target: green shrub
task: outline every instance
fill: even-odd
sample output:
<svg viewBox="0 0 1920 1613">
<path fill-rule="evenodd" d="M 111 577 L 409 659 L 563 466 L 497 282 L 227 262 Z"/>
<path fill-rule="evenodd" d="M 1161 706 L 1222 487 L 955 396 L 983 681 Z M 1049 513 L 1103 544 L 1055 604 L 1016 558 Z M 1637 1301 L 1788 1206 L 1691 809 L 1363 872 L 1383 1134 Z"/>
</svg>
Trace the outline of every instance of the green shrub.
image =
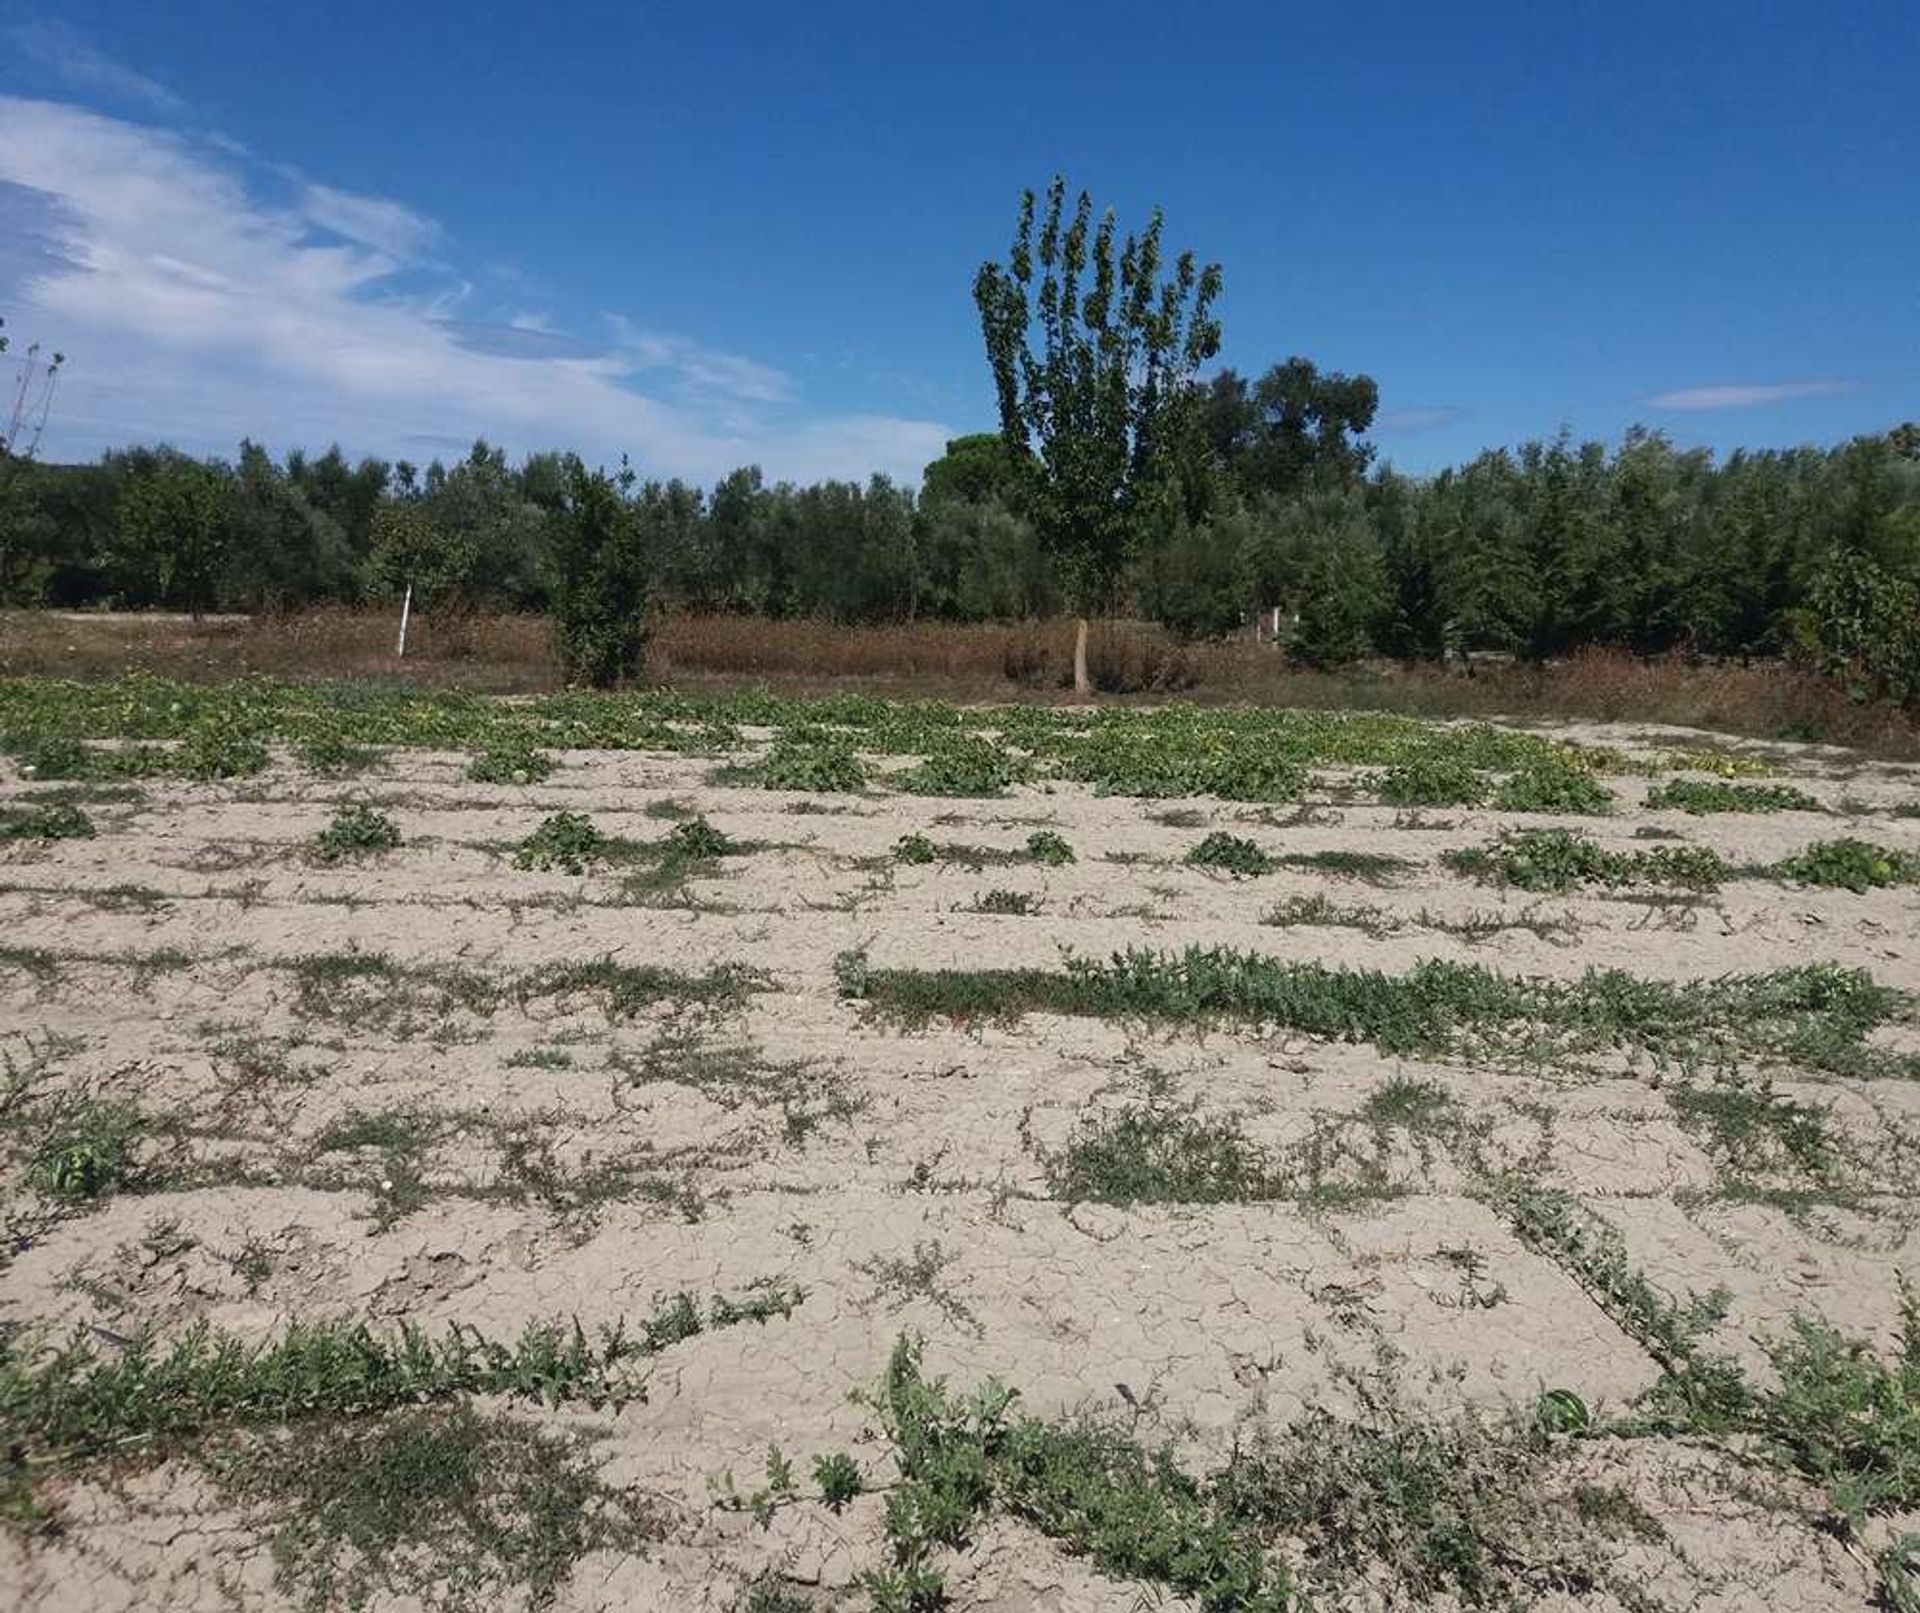
<svg viewBox="0 0 1920 1613">
<path fill-rule="evenodd" d="M 251 776 L 263 770 L 268 764 L 269 754 L 265 745 L 250 733 L 217 723 L 206 723 L 191 730 L 181 744 L 177 757 L 179 768 L 187 777 L 208 781 Z"/>
<path fill-rule="evenodd" d="M 513 858 L 514 867 L 525 870 L 555 870 L 577 875 L 585 873 L 589 865 L 605 856 L 607 840 L 586 816 L 565 811 L 547 816 L 521 844 Z"/>
<path fill-rule="evenodd" d="M 1008 916 L 1032 916 L 1037 909 L 1037 903 L 1032 894 L 1008 889 L 993 889 L 977 897 L 971 910 L 978 913 Z"/>
<path fill-rule="evenodd" d="M 1615 803 L 1613 795 L 1587 769 L 1567 760 L 1541 759 L 1512 773 L 1499 787 L 1493 804 L 1501 811 L 1597 815 L 1612 812 Z"/>
<path fill-rule="evenodd" d="M 925 834 L 914 832 L 900 837 L 895 844 L 893 854 L 896 861 L 910 865 L 926 865 L 937 861 L 939 853 L 935 843 Z"/>
<path fill-rule="evenodd" d="M 666 837 L 667 854 L 671 857 L 684 860 L 702 860 L 729 855 L 740 849 L 733 839 L 713 826 L 702 816 L 697 815 L 676 824 Z"/>
<path fill-rule="evenodd" d="M 1700 781 L 1681 778 L 1657 786 L 1649 792 L 1645 803 L 1649 810 L 1679 809 L 1694 815 L 1713 813 L 1766 813 L 1784 811 L 1819 811 L 1819 803 L 1803 791 L 1785 784 L 1754 785 L 1712 781 Z"/>
<path fill-rule="evenodd" d="M 1608 886 L 1659 885 L 1699 891 L 1715 889 L 1735 872 L 1711 847 L 1659 846 L 1649 851 L 1614 852 L 1564 828 L 1508 831 L 1487 846 L 1443 852 L 1441 863 L 1459 873 L 1529 891 L 1563 893 L 1588 883 Z"/>
<path fill-rule="evenodd" d="M 356 856 L 396 849 L 402 842 L 398 828 L 387 815 L 364 803 L 351 803 L 338 806 L 330 823 L 316 836 L 315 855 L 321 862 L 334 863 Z"/>
<path fill-rule="evenodd" d="M 533 746 L 530 740 L 516 734 L 495 739 L 471 759 L 466 770 L 466 778 L 481 783 L 526 785 L 543 781 L 554 771 L 555 764 L 551 757 Z"/>
<path fill-rule="evenodd" d="M 959 797 L 997 797 L 1010 785 L 1023 780 L 1031 770 L 1028 764 L 996 744 L 974 735 L 957 734 L 943 737 L 916 768 L 891 776 L 888 781 L 902 791 L 921 795 Z"/>
<path fill-rule="evenodd" d="M 44 841 L 93 838 L 95 832 L 93 823 L 82 809 L 66 801 L 0 808 L 0 841 Z"/>
<path fill-rule="evenodd" d="M 819 793 L 849 793 L 861 790 L 867 784 L 867 769 L 850 741 L 818 730 L 787 732 L 777 738 L 760 764 L 748 771 L 762 788 Z"/>
<path fill-rule="evenodd" d="M 646 557 L 640 519 L 627 494 L 634 478 L 624 467 L 618 478 L 588 469 L 577 456 L 569 456 L 564 465 L 565 482 L 561 504 L 550 523 L 554 586 L 553 619 L 556 649 L 569 681 L 606 689 L 639 673 L 644 651 Z"/>
<path fill-rule="evenodd" d="M 1047 866 L 1060 866 L 1074 863 L 1076 858 L 1072 847 L 1066 839 L 1054 831 L 1040 830 L 1030 834 L 1025 843 L 1025 855 L 1030 861 Z"/>
<path fill-rule="evenodd" d="M 98 1199 L 132 1182 L 135 1172 L 135 1150 L 146 1129 L 145 1119 L 133 1105 L 78 1097 L 54 1099 L 44 1114 L 34 1117 L 36 1132 L 27 1151 L 26 1174 L 29 1184 L 51 1197 L 76 1201 Z"/>
<path fill-rule="evenodd" d="M 41 781 L 76 780 L 96 777 L 101 770 L 102 755 L 79 741 L 64 735 L 46 735 L 8 741 L 5 747 L 22 776 Z"/>
<path fill-rule="evenodd" d="M 1416 756 L 1377 775 L 1373 783 L 1380 800 L 1386 804 L 1407 807 L 1464 805 L 1475 806 L 1484 803 L 1489 790 L 1485 778 L 1467 762 L 1442 755 L 1427 754 Z"/>
<path fill-rule="evenodd" d="M 1221 831 L 1213 831 L 1190 850 L 1184 860 L 1191 865 L 1229 872 L 1237 877 L 1250 877 L 1270 873 L 1274 866 L 1273 859 L 1252 841 Z"/>
<path fill-rule="evenodd" d="M 1920 881 L 1920 856 L 1848 837 L 1813 843 L 1797 854 L 1774 865 L 1772 872 L 1779 878 L 1816 886 L 1843 888 L 1857 893 Z"/>
</svg>

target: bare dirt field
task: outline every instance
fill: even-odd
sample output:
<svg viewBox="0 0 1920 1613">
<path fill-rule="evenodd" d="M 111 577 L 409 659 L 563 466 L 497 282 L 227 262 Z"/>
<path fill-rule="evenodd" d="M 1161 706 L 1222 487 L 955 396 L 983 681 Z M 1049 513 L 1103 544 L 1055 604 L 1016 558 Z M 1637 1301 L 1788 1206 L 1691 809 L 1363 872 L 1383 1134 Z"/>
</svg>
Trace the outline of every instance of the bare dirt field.
<svg viewBox="0 0 1920 1613">
<path fill-rule="evenodd" d="M 1920 1343 L 1903 1333 L 1903 1278 L 1919 1272 L 1920 796 L 1914 768 L 1626 728 L 1559 729 L 1604 797 L 1582 812 L 1505 810 L 1500 755 L 1447 772 L 1451 730 L 1435 729 L 1435 777 L 1329 758 L 1268 800 L 1138 793 L 1043 765 L 984 799 L 898 789 L 916 750 L 857 732 L 859 788 L 768 788 L 766 724 L 685 749 L 552 747 L 547 777 L 471 779 L 472 746 L 390 745 L 323 773 L 277 733 L 246 777 L 8 765 L 0 862 L 6 1479 L 0 1605 L 45 1610 L 380 1607 L 753 1608 L 1507 1607 L 1698 1610 L 1917 1607 L 1904 1530 L 1920 1523 Z M 1880 847 L 1801 862 L 1813 843 Z"/>
</svg>

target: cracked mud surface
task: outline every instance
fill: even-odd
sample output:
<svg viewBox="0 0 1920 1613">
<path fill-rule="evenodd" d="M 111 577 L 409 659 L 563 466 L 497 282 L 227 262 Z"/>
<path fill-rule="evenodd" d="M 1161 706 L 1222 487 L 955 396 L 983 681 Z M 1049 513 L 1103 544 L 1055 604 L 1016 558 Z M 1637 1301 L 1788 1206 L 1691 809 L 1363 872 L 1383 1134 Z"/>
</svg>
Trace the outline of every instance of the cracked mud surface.
<svg viewBox="0 0 1920 1613">
<path fill-rule="evenodd" d="M 1565 1269 L 1525 1245 L 1475 1187 L 1496 1166 L 1573 1195 L 1619 1230 L 1637 1267 L 1671 1294 L 1728 1290 L 1714 1344 L 1758 1365 L 1757 1339 L 1801 1310 L 1891 1347 L 1903 1275 L 1920 1275 L 1920 1087 L 1774 1069 L 1772 1091 L 1824 1110 L 1845 1190 L 1771 1198 L 1722 1153 L 1670 1100 L 1677 1073 L 1625 1057 L 1572 1064 L 1413 1059 L 1241 1025 L 1198 1030 L 1046 1016 L 901 1029 L 836 993 L 835 956 L 859 947 L 877 968 L 1058 967 L 1060 955 L 1200 944 L 1398 972 L 1431 957 L 1568 981 L 1592 966 L 1680 980 L 1830 961 L 1920 991 L 1920 892 L 1810 890 L 1750 879 L 1684 904 L 1589 891 L 1547 897 L 1471 884 L 1436 860 L 1501 828 L 1564 822 L 1619 850 L 1653 827 L 1751 865 L 1853 828 L 1835 816 L 1647 813 L 1642 779 L 1615 779 L 1622 810 L 1604 819 L 1541 819 L 1459 807 L 1408 815 L 1334 792 L 1306 824 L 1219 801 L 1147 802 L 1058 783 L 973 802 L 885 794 L 816 798 L 709 783 L 710 760 L 570 751 L 551 780 L 524 789 L 468 783 L 459 754 L 395 750 L 381 770 L 347 782 L 313 778 L 286 757 L 244 784 L 149 783 L 143 802 L 94 808 L 95 839 L 0 849 L 4 944 L 63 960 L 0 973 L 0 1019 L 16 1052 L 55 1040 L 54 1085 L 170 1118 L 147 1186 L 50 1217 L 11 1179 L 0 1321 L 116 1339 L 207 1324 L 253 1341 L 325 1316 L 512 1333 L 554 1317 L 613 1324 L 683 1289 L 700 1295 L 776 1278 L 805 1290 L 792 1315 L 689 1338 L 648 1363 L 646 1399 L 616 1411 L 527 1413 L 589 1434 L 606 1483 L 645 1498 L 658 1525 L 646 1551 L 588 1553 L 554 1597 L 560 1609 L 729 1608 L 769 1575 L 802 1605 L 865 1605 L 856 1578 L 885 1557 L 881 1498 L 778 1511 L 768 1527 L 713 1502 L 721 1474 L 748 1486 L 772 1444 L 796 1460 L 842 1449 L 883 1479 L 889 1456 L 853 1391 L 872 1385 L 903 1330 L 925 1335 L 929 1367 L 961 1387 L 997 1375 L 1037 1414 L 1120 1407 L 1197 1470 L 1222 1460 L 1252 1423 L 1347 1406 L 1352 1374 L 1390 1345 L 1420 1406 L 1526 1404 L 1556 1386 L 1611 1408 L 1647 1389 L 1660 1368 Z M 184 1458 L 56 1483 L 57 1534 L 0 1533 L 0 1606 L 35 1610 L 293 1608 L 255 1519 Z M 1808 1498 L 1677 1440 L 1592 1452 L 1661 1530 L 1623 1549 L 1656 1605 L 1693 1609 L 1867 1607 L 1863 1565 L 1815 1527 Z M 1334 1185 L 1360 1171 L 1392 1192 L 1350 1200 L 1123 1206 L 1057 1200 L 1045 1165 L 1086 1119 L 1146 1095 L 1199 1105 L 1277 1156 L 1332 1135 Z M 508 980 L 563 960 L 760 972 L 737 1007 L 661 1002 L 615 1017 L 590 993 L 383 1004 L 377 982 L 303 977 L 303 959 L 355 952 Z M 603 832 L 651 841 L 672 826 L 646 810 L 671 799 L 757 850 L 704 867 L 662 906 L 624 896 L 621 871 L 516 871 L 510 848 L 551 811 L 586 811 Z M 1132 1608 L 1142 1597 L 1015 1522 L 989 1520 L 947 1568 L 952 1606 L 985 1610 Z M 1297 868 L 1237 881 L 1179 860 L 1216 827 L 1282 852 L 1391 851 L 1418 866 L 1380 887 Z M 1823 804 L 1866 803 L 1876 841 L 1920 852 L 1920 821 L 1883 815 L 1917 793 L 1913 774 L 1888 766 L 1839 779 L 1788 769 Z M 887 852 L 905 833 L 1011 851 L 1036 827 L 1058 831 L 1079 853 L 1071 866 L 897 866 Z M 305 850 L 335 802 L 380 805 L 405 836 L 399 851 L 325 867 Z M 1451 1098 L 1459 1131 L 1423 1137 L 1365 1120 L 1367 1100 L 1394 1077 L 1435 1084 Z M 1384 931 L 1262 920 L 1291 897 L 1378 909 Z M 351 1139 L 368 1115 L 413 1121 L 409 1151 Z M 1540 1608 L 1623 1607 L 1607 1590 L 1543 1594 Z M 1030 917 L 972 910 L 993 889 L 1029 896 Z M 926 1251 L 932 1276 L 917 1288 L 886 1273 Z M 1589 728 L 1577 737 L 1636 751 L 1643 736 Z M 625 1173 L 602 1194 L 573 1187 L 609 1165 Z M 1878 1033 L 1887 1048 L 1920 1046 L 1911 1022 Z"/>
</svg>

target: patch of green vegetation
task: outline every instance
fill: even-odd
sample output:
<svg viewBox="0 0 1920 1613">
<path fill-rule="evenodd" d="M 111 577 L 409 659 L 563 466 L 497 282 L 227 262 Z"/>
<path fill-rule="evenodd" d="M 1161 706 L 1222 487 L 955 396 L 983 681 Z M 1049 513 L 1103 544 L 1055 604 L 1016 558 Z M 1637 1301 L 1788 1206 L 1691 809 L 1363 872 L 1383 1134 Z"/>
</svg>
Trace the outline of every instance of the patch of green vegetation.
<svg viewBox="0 0 1920 1613">
<path fill-rule="evenodd" d="M 864 789 L 868 781 L 868 770 L 853 744 L 843 737 L 817 728 L 802 726 L 781 734 L 758 763 L 720 769 L 719 782 L 755 785 L 763 789 L 827 793 L 853 793 Z"/>
<path fill-rule="evenodd" d="M 1039 901 L 1032 893 L 997 888 L 977 895 L 970 908 L 972 912 L 1005 916 L 1031 917 L 1038 912 Z"/>
<path fill-rule="evenodd" d="M 1418 754 L 1380 774 L 1370 782 L 1378 797 L 1385 804 L 1403 807 L 1476 806 L 1483 804 L 1489 791 L 1486 779 L 1466 761 L 1443 754 Z"/>
<path fill-rule="evenodd" d="M 257 735 L 243 728 L 211 719 L 190 729 L 179 746 L 176 758 L 180 770 L 189 778 L 212 781 L 252 776 L 264 770 L 270 760 L 267 747 Z"/>
<path fill-rule="evenodd" d="M 1337 1040 L 1370 1042 L 1390 1053 L 1574 1054 L 1615 1047 L 1663 1058 L 1719 1053 L 1772 1056 L 1819 1070 L 1905 1069 L 1905 1062 L 1862 1045 L 1869 1032 L 1892 1017 L 1903 999 L 1861 971 L 1821 965 L 1696 981 L 1648 980 L 1615 970 L 1591 970 L 1572 983 L 1510 977 L 1476 966 L 1429 959 L 1403 975 L 1278 960 L 1261 954 L 1196 946 L 1176 955 L 1135 948 L 1104 961 L 1070 959 L 1066 970 L 880 970 L 859 954 L 844 954 L 836 965 L 841 992 L 911 1024 L 935 1018 L 1015 1017 L 1033 1012 L 1188 1021 L 1237 1019 Z"/>
<path fill-rule="evenodd" d="M 1695 815 L 1715 813 L 1764 813 L 1821 810 L 1818 801 L 1799 788 L 1782 784 L 1757 785 L 1675 778 L 1648 791 L 1645 804 L 1649 810 L 1680 810 Z"/>
<path fill-rule="evenodd" d="M 595 1550 L 639 1551 L 650 1535 L 644 1505 L 602 1483 L 586 1456 L 587 1439 L 552 1435 L 506 1415 L 483 1417 L 467 1406 L 401 1410 L 370 1423 L 342 1420 L 288 1435 L 231 1441 L 211 1459 L 216 1479 L 228 1499 L 259 1509 L 270 1523 L 276 1586 L 310 1613 L 365 1606 L 375 1595 L 399 1597 L 426 1608 L 460 1610 L 496 1607 L 512 1592 L 541 1607 L 553 1599 L 584 1555 Z"/>
<path fill-rule="evenodd" d="M 1042 830 L 1031 833 L 1021 849 L 1013 850 L 950 842 L 937 842 L 921 832 L 910 832 L 896 840 L 892 853 L 894 861 L 911 866 L 922 866 L 940 862 L 953 863 L 976 871 L 991 866 L 1007 866 L 1023 863 L 1057 866 L 1074 862 L 1075 856 L 1070 844 L 1053 831 Z"/>
<path fill-rule="evenodd" d="M 1508 831 L 1482 847 L 1459 849 L 1443 853 L 1440 862 L 1450 869 L 1488 883 L 1497 883 L 1537 892 L 1565 893 L 1587 883 L 1614 888 L 1651 885 L 1698 892 L 1714 890 L 1737 871 L 1709 847 L 1660 845 L 1649 851 L 1614 852 L 1564 828 Z"/>
<path fill-rule="evenodd" d="M 1009 785 L 1022 782 L 1031 775 L 1031 763 L 999 744 L 978 736 L 956 733 L 943 735 L 916 768 L 888 776 L 887 784 L 911 794 L 953 797 L 998 797 Z"/>
<path fill-rule="evenodd" d="M 1131 1106 L 1083 1120 L 1059 1151 L 1041 1156 L 1051 1197 L 1066 1203 L 1095 1202 L 1125 1206 L 1140 1203 L 1211 1203 L 1253 1201 L 1282 1196 L 1266 1153 L 1245 1138 L 1237 1121 L 1207 1119 L 1188 1107 L 1150 1104 Z"/>
<path fill-rule="evenodd" d="M 331 822 L 315 837 L 314 854 L 318 861 L 329 864 L 398 848 L 402 842 L 397 825 L 387 815 L 365 803 L 347 803 L 336 807 Z"/>
<path fill-rule="evenodd" d="M 1428 1135 L 1451 1129 L 1455 1106 L 1451 1092 L 1436 1082 L 1397 1075 L 1371 1092 L 1358 1112 L 1362 1121 L 1379 1132 L 1399 1131 Z"/>
<path fill-rule="evenodd" d="M 1494 805 L 1498 810 L 1525 813 L 1608 814 L 1615 808 L 1614 795 L 1580 762 L 1560 758 L 1540 759 L 1510 774 L 1495 793 Z"/>
<path fill-rule="evenodd" d="M 1063 836 L 1051 830 L 1038 830 L 1029 834 L 1024 847 L 1026 860 L 1045 866 L 1062 866 L 1074 863 L 1076 858 L 1073 848 Z"/>
<path fill-rule="evenodd" d="M 6 1114 L 6 1130 L 14 1135 L 28 1185 L 51 1198 L 69 1201 L 93 1201 L 139 1183 L 138 1149 L 150 1126 L 135 1105 L 66 1093 Z"/>
<path fill-rule="evenodd" d="M 980 1331 L 976 1316 L 943 1276 L 954 1257 L 937 1239 L 916 1241 L 911 1256 L 877 1256 L 853 1263 L 853 1269 L 873 1282 L 875 1298 L 887 1300 L 889 1310 L 896 1310 L 917 1300 L 933 1305 L 948 1321 L 976 1332 Z"/>
<path fill-rule="evenodd" d="M 1514 915 L 1500 910 L 1447 915 L 1424 908 L 1412 916 L 1379 906 L 1341 904 L 1318 892 L 1311 895 L 1291 897 L 1262 916 L 1261 923 L 1281 927 L 1330 927 L 1355 929 L 1377 939 L 1409 929 L 1429 930 L 1455 936 L 1473 945 L 1507 930 L 1524 930 L 1545 941 L 1562 942 L 1578 934 L 1578 927 L 1568 916 L 1543 914 L 1533 907 Z"/>
<path fill-rule="evenodd" d="M 1238 877 L 1252 877 L 1272 872 L 1274 860 L 1253 841 L 1221 831 L 1213 831 L 1189 850 L 1184 861 L 1191 865 L 1224 871 Z"/>
<path fill-rule="evenodd" d="M 1416 867 L 1415 861 L 1391 854 L 1348 850 L 1324 850 L 1304 853 L 1284 853 L 1272 858 L 1273 866 L 1302 870 L 1379 886 L 1390 884 Z"/>
<path fill-rule="evenodd" d="M 1741 1179 L 1780 1171 L 1818 1180 L 1827 1178 L 1840 1163 L 1839 1147 L 1831 1131 L 1829 1110 L 1824 1106 L 1783 1097 L 1767 1083 L 1735 1079 L 1705 1083 L 1683 1082 L 1667 1088 L 1667 1097 L 1682 1125 L 1697 1137 L 1719 1164 Z"/>
<path fill-rule="evenodd" d="M 309 770 L 323 775 L 337 777 L 361 773 L 377 765 L 381 759 L 380 752 L 373 747 L 353 742 L 335 726 L 327 725 L 316 729 L 295 742 L 293 751 L 301 764 Z"/>
<path fill-rule="evenodd" d="M 80 807 L 66 803 L 0 807 L 0 841 L 48 841 L 93 838 L 96 832 L 92 821 Z"/>
<path fill-rule="evenodd" d="M 685 802 L 676 798 L 662 798 L 648 803 L 643 809 L 643 815 L 653 820 L 680 821 L 697 816 L 695 809 Z"/>
<path fill-rule="evenodd" d="M 1920 882 L 1920 856 L 1848 837 L 1813 843 L 1798 853 L 1774 865 L 1770 871 L 1777 878 L 1810 885 L 1845 889 L 1859 894 L 1874 889 Z"/>
<path fill-rule="evenodd" d="M 1160 809 L 1147 813 L 1148 820 L 1165 827 L 1183 829 L 1199 828 L 1207 822 L 1208 814 L 1198 808 L 1180 807 Z"/>
<path fill-rule="evenodd" d="M 1539 1416 L 1437 1418 L 1407 1402 L 1390 1360 L 1369 1374 L 1348 1374 L 1361 1415 L 1349 1421 L 1317 1408 L 1277 1431 L 1260 1430 L 1216 1473 L 1198 1478 L 1181 1469 L 1170 1450 L 1140 1445 L 1130 1427 L 1088 1413 L 1055 1423 L 1016 1414 L 1017 1394 L 991 1380 L 964 1398 L 923 1373 L 920 1343 L 901 1338 L 880 1384 L 865 1397 L 891 1444 L 900 1475 L 885 1513 L 892 1561 L 868 1577 L 867 1588 L 878 1613 L 904 1613 L 943 1605 L 940 1552 L 962 1546 L 989 1512 L 1018 1519 L 1114 1579 L 1137 1581 L 1221 1613 L 1293 1613 L 1338 1602 L 1363 1582 L 1390 1606 L 1524 1607 L 1541 1586 L 1583 1585 L 1629 1594 L 1638 1590 L 1614 1565 L 1622 1538 L 1658 1538 L 1658 1527 L 1619 1490 L 1575 1481 L 1575 1447 Z"/>
<path fill-rule="evenodd" d="M 1665 769 L 1675 771 L 1707 772 L 1726 779 L 1771 776 L 1778 773 L 1779 768 L 1764 756 L 1720 750 L 1671 751 L 1660 759 L 1659 765 Z"/>
<path fill-rule="evenodd" d="M 510 1343 L 457 1323 L 438 1336 L 404 1322 L 397 1334 L 381 1335 L 350 1319 L 294 1324 L 267 1340 L 251 1343 L 197 1323 L 168 1344 L 144 1333 L 107 1348 L 85 1327 L 57 1346 L 17 1329 L 0 1331 L 0 1435 L 39 1465 L 114 1451 L 136 1441 L 190 1436 L 212 1429 L 381 1412 L 481 1395 L 599 1408 L 645 1397 L 632 1365 L 703 1331 L 790 1314 L 805 1296 L 794 1286 L 764 1283 L 737 1297 L 716 1294 L 704 1309 L 690 1293 L 676 1294 L 633 1328 L 618 1322 L 590 1338 L 578 1324 L 531 1323 Z"/>
<path fill-rule="evenodd" d="M 562 811 L 548 816 L 521 842 L 513 857 L 513 867 L 524 870 L 557 871 L 575 875 L 585 874 L 589 867 L 606 856 L 611 843 L 584 814 Z"/>
<path fill-rule="evenodd" d="M 552 774 L 556 765 L 553 758 L 537 748 L 526 735 L 509 733 L 496 736 L 469 760 L 465 775 L 470 781 L 490 784 L 527 785 L 542 782 Z"/>
</svg>

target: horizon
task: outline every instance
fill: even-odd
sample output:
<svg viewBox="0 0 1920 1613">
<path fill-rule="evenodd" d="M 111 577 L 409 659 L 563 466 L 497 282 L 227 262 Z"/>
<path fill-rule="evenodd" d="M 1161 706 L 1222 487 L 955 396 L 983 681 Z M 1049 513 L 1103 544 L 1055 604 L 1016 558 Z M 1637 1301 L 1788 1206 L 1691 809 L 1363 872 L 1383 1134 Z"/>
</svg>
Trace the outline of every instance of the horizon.
<svg viewBox="0 0 1920 1613">
<path fill-rule="evenodd" d="M 482 437 L 516 457 L 556 447 L 702 485 L 753 462 L 772 480 L 919 478 L 948 440 L 997 424 L 969 284 L 981 259 L 1005 255 L 1020 191 L 1060 171 L 1133 230 L 1163 206 L 1170 245 L 1224 265 L 1222 365 L 1252 377 L 1292 354 L 1379 381 L 1378 461 L 1415 476 L 1561 430 L 1614 445 L 1632 423 L 1715 453 L 1828 445 L 1920 415 L 1920 313 L 1908 288 L 1920 222 L 1885 205 L 1904 186 L 1908 87 L 1920 66 L 1920 29 L 1889 3 L 1842 32 L 1825 12 L 1755 19 L 1732 7 L 1614 11 L 1603 33 L 1501 5 L 1372 31 L 1362 62 L 1338 20 L 1245 21 L 1192 85 L 1169 83 L 1167 56 L 1124 15 L 1093 36 L 1070 14 L 1020 21 L 1031 49 L 1005 52 L 1011 9 L 928 20 L 849 8 L 837 31 L 773 12 L 729 19 L 568 14 L 528 41 L 512 26 L 433 7 L 285 19 L 203 2 L 158 17 L 120 6 L 0 7 L 0 311 L 18 354 L 35 339 L 69 354 L 41 457 L 66 463 L 148 443 L 229 457 L 247 436 L 272 450 L 452 461 Z M 1075 41 L 1077 72 L 1048 78 L 1054 36 Z"/>
</svg>

